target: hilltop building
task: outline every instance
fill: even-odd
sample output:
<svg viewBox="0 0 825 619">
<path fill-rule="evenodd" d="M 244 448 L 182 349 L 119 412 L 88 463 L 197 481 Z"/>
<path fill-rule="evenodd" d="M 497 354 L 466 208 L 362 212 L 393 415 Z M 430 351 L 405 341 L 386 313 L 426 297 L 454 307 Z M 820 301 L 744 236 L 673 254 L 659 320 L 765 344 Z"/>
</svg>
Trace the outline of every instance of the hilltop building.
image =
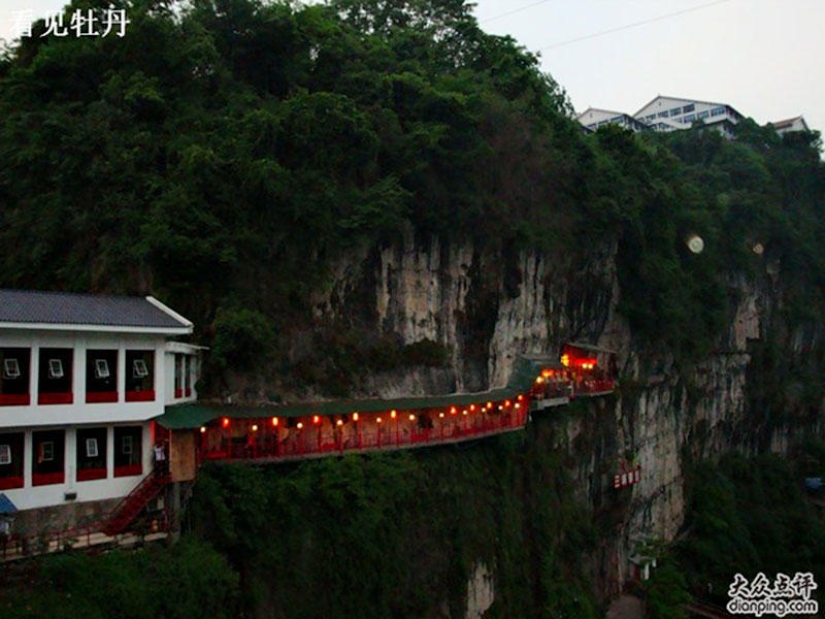
<svg viewBox="0 0 825 619">
<path fill-rule="evenodd" d="M 703 127 L 718 131 L 728 139 L 734 139 L 734 127 L 744 119 L 743 115 L 731 106 L 725 103 L 664 96 L 656 97 L 631 116 L 623 112 L 593 108 L 589 108 L 576 118 L 588 133 L 608 124 L 614 124 L 635 132 L 651 131 L 668 132 L 693 128 L 698 121 Z M 810 131 L 802 116 L 786 120 L 770 123 L 780 135 L 792 131 Z"/>
<path fill-rule="evenodd" d="M 636 120 L 645 124 L 656 131 L 667 132 L 691 128 L 696 121 L 702 121 L 705 126 L 717 130 L 729 139 L 733 138 L 733 128 L 745 117 L 728 104 L 662 96 L 657 96 L 633 115 Z"/>
<path fill-rule="evenodd" d="M 791 132 L 797 131 L 808 132 L 810 130 L 806 122 L 802 116 L 798 116 L 793 118 L 770 123 L 774 128 L 778 135 L 782 135 Z"/>
<path fill-rule="evenodd" d="M 629 130 L 636 132 L 648 131 L 652 129 L 649 126 L 627 114 L 622 112 L 593 108 L 589 108 L 576 118 L 587 130 L 594 131 L 600 127 L 609 124 L 615 124 Z"/>
</svg>

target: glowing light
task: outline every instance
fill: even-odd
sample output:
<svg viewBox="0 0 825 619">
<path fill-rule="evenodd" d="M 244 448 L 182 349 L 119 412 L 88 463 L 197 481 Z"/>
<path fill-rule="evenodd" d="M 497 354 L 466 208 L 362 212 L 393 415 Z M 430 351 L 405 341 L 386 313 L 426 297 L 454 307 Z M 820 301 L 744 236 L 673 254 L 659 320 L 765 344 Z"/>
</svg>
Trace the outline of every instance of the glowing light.
<svg viewBox="0 0 825 619">
<path fill-rule="evenodd" d="M 486 404 L 487 409 L 492 409 L 493 407 L 493 403 L 491 402 L 487 402 L 487 406 Z"/>
<path fill-rule="evenodd" d="M 223 417 L 222 420 L 222 427 L 224 428 L 228 428 L 230 424 L 230 419 L 227 417 Z"/>
<path fill-rule="evenodd" d="M 336 423 L 337 426 L 342 426 L 343 424 L 343 420 L 339 419 L 338 419 Z"/>
<path fill-rule="evenodd" d="M 271 423 L 273 427 L 277 427 L 279 424 L 279 419 L 276 417 L 272 417 Z"/>
<path fill-rule="evenodd" d="M 415 421 L 416 417 L 414 414 L 410 414 L 409 416 L 409 420 L 411 421 Z"/>
<path fill-rule="evenodd" d="M 302 422 L 298 422 L 297 427 L 297 429 L 301 430 L 303 428 L 303 424 Z"/>
<path fill-rule="evenodd" d="M 316 415 L 314 415 L 312 419 L 313 423 L 317 425 L 318 424 L 320 423 L 320 416 Z"/>
<path fill-rule="evenodd" d="M 523 401 L 524 397 L 524 396 L 520 394 L 520 395 L 517 396 L 517 400 L 519 401 Z"/>
<path fill-rule="evenodd" d="M 357 422 L 359 419 L 359 415 L 356 411 L 352 414 L 352 418 L 354 422 Z"/>
<path fill-rule="evenodd" d="M 505 408 L 509 408 L 512 404 L 512 402 L 508 399 L 509 400 L 505 400 L 504 406 Z"/>
<path fill-rule="evenodd" d="M 203 433 L 207 432 L 206 431 L 206 427 L 205 426 L 201 426 L 200 428 L 200 432 Z"/>
<path fill-rule="evenodd" d="M 516 403 L 514 406 L 515 409 L 519 409 L 521 408 L 521 404 L 520 403 Z"/>
<path fill-rule="evenodd" d="M 450 413 L 453 415 L 457 414 L 457 410 L 455 406 L 452 406 L 450 409 Z"/>
<path fill-rule="evenodd" d="M 439 414 L 439 418 L 443 419 L 445 416 L 444 412 L 440 412 Z"/>
<path fill-rule="evenodd" d="M 470 411 L 473 412 L 474 412 L 476 408 L 475 405 L 471 405 L 469 408 Z M 466 412 L 465 413 L 466 415 Z"/>
<path fill-rule="evenodd" d="M 258 426 L 257 424 L 253 424 L 251 428 L 252 432 L 257 432 L 258 430 Z"/>
<path fill-rule="evenodd" d="M 466 416 L 467 414 L 468 416 L 468 412 L 465 408 L 462 412 L 462 414 Z"/>
<path fill-rule="evenodd" d="M 382 423 L 382 418 L 380 417 L 379 416 L 376 420 L 376 421 L 378 424 Z"/>
<path fill-rule="evenodd" d="M 566 367 L 569 367 L 570 363 L 570 359 L 568 354 L 563 354 L 560 359 L 562 365 Z"/>
<path fill-rule="evenodd" d="M 392 410 L 390 414 L 391 418 L 394 419 L 395 419 L 397 415 L 397 411 L 396 410 Z"/>
<path fill-rule="evenodd" d="M 538 384 L 542 384 L 546 381 L 545 380 L 543 376 L 539 376 L 535 379 L 535 383 Z"/>
<path fill-rule="evenodd" d="M 703 239 L 699 236 L 694 234 L 689 237 L 686 242 L 688 248 L 692 253 L 697 254 L 701 253 L 704 248 L 704 243 Z"/>
</svg>

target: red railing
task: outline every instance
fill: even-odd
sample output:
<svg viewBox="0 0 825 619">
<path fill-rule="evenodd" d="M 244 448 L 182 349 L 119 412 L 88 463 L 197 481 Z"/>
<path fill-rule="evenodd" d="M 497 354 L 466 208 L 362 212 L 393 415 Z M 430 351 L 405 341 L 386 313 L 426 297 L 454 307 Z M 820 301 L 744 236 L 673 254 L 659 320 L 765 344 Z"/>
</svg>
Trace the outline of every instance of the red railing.
<svg viewBox="0 0 825 619">
<path fill-rule="evenodd" d="M 115 391 L 109 391 L 105 392 L 86 392 L 85 399 L 86 403 L 111 403 L 118 402 L 118 393 Z"/>
<path fill-rule="evenodd" d="M 0 490 L 5 490 L 19 488 L 24 488 L 24 478 L 22 475 L 18 476 L 11 475 L 13 476 L 0 477 Z"/>
<path fill-rule="evenodd" d="M 615 389 L 615 381 L 611 379 L 603 379 L 601 380 L 584 380 L 576 384 L 574 388 L 574 395 L 582 395 L 599 394 L 614 391 Z"/>
<path fill-rule="evenodd" d="M 156 469 L 136 486 L 127 496 L 123 498 L 113 510 L 111 516 L 101 530 L 107 535 L 113 535 L 123 532 L 135 519 L 146 506 L 171 480 L 167 467 L 156 468 Z"/>
<path fill-rule="evenodd" d="M 41 405 L 69 404 L 73 404 L 73 393 L 69 392 L 49 393 L 43 392 L 38 394 L 38 404 Z"/>
<path fill-rule="evenodd" d="M 65 480 L 65 471 L 58 471 L 60 472 L 46 473 L 32 473 L 32 485 L 35 486 L 63 484 Z"/>
<path fill-rule="evenodd" d="M 126 391 L 125 396 L 125 402 L 146 402 L 155 400 L 155 390 L 143 390 L 141 391 Z"/>
<path fill-rule="evenodd" d="M 77 482 L 104 479 L 107 477 L 107 469 L 104 467 L 91 467 L 89 468 L 78 469 L 76 473 Z"/>
<path fill-rule="evenodd" d="M 30 403 L 30 395 L 27 393 L 23 394 L 0 394 L 0 406 L 28 406 Z"/>
<path fill-rule="evenodd" d="M 389 414 L 362 414 L 358 420 L 321 418 L 317 422 L 310 418 L 298 421 L 290 428 L 271 428 L 270 418 L 257 420 L 245 419 L 242 433 L 236 428 L 210 427 L 201 433 L 201 457 L 207 460 L 288 459 L 374 450 L 389 450 L 466 441 L 523 428 L 529 403 L 526 399 L 506 412 L 484 413 L 479 412 L 445 411 L 426 417 L 426 422 L 410 411 L 398 412 L 394 418 Z"/>
</svg>

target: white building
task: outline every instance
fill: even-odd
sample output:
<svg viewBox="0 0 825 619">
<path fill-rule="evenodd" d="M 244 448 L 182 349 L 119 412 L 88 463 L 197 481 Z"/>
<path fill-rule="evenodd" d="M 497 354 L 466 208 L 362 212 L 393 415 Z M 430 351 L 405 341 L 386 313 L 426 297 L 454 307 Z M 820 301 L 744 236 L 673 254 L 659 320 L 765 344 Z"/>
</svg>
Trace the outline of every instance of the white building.
<svg viewBox="0 0 825 619">
<path fill-rule="evenodd" d="M 587 130 L 594 131 L 601 127 L 610 124 L 614 124 L 634 132 L 638 132 L 650 130 L 648 126 L 629 115 L 621 112 L 594 108 L 590 107 L 584 112 L 578 115 L 577 119 Z"/>
<path fill-rule="evenodd" d="M 702 122 L 705 126 L 720 131 L 725 137 L 733 139 L 734 135 L 733 128 L 745 117 L 728 104 L 671 97 L 657 96 L 633 115 L 635 119 L 659 132 L 667 132 L 684 129 L 689 129 L 698 121 Z"/>
<path fill-rule="evenodd" d="M 809 132 L 810 130 L 806 122 L 802 116 L 797 117 L 770 123 L 778 134 L 781 135 L 787 133 L 796 131 Z"/>
<path fill-rule="evenodd" d="M 193 324 L 152 297 L 123 297 L 28 291 L 0 290 L 0 490 L 20 511 L 72 505 L 127 496 L 152 470 L 156 427 L 152 420 L 163 413 L 165 406 L 196 400 L 195 383 L 199 373 L 198 347 L 170 340 L 192 334 Z"/>
</svg>

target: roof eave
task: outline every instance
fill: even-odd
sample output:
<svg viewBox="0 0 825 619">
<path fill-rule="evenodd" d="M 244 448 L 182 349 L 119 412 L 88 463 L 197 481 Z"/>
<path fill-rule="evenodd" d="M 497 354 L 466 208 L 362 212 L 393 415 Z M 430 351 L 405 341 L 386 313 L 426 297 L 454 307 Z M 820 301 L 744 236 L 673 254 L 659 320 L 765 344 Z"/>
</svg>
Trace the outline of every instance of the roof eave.
<svg viewBox="0 0 825 619">
<path fill-rule="evenodd" d="M 187 335 L 193 333 L 193 327 L 190 322 L 189 326 L 173 327 L 132 326 L 118 325 L 100 325 L 65 323 L 23 322 L 0 322 L 0 329 L 29 330 L 70 331 L 145 334 L 168 335 Z"/>
</svg>

